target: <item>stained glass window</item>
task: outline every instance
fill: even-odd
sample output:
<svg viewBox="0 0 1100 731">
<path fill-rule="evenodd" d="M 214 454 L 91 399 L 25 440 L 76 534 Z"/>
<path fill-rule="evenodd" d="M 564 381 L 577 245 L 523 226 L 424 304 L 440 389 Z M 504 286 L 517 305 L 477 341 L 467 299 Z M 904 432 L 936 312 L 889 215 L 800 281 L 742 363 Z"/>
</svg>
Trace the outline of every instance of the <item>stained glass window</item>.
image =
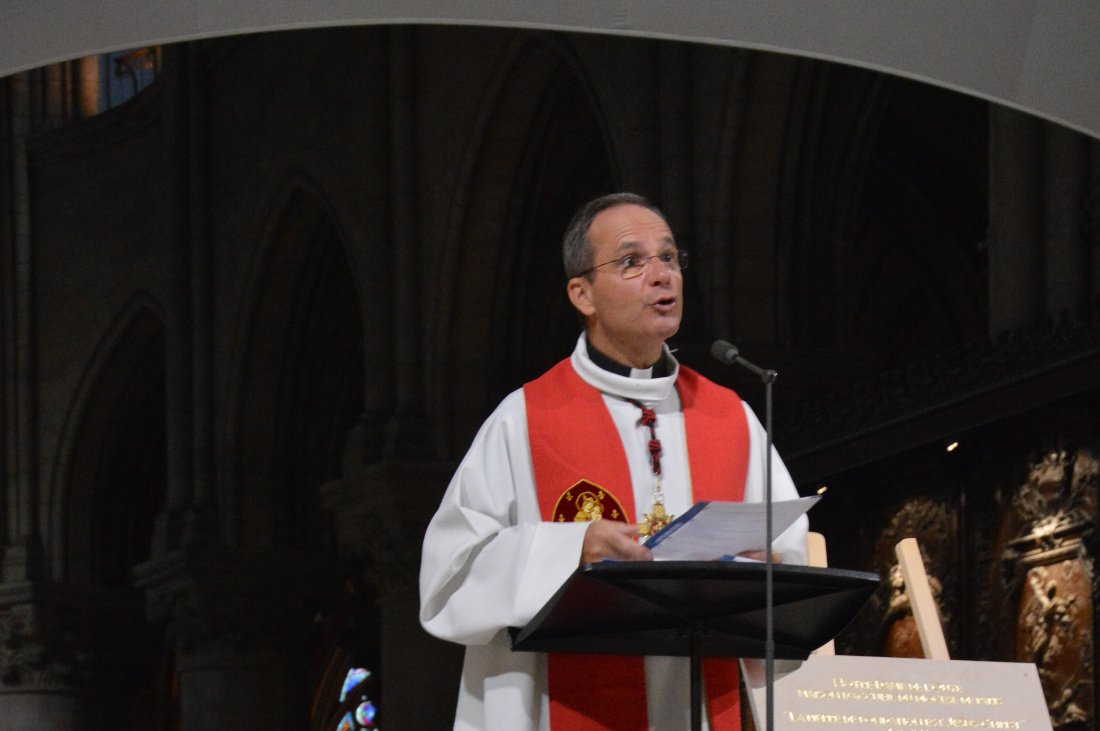
<svg viewBox="0 0 1100 731">
<path fill-rule="evenodd" d="M 355 712 L 349 710 L 341 719 L 335 731 L 379 731 L 377 720 L 378 709 L 368 694 L 368 682 L 372 676 L 372 672 L 364 668 L 351 667 L 348 672 L 343 684 L 340 696 L 340 705 L 346 708 L 353 703 Z"/>
<path fill-rule="evenodd" d="M 346 699 L 351 691 L 353 691 L 357 686 L 370 677 L 371 673 L 369 670 L 362 668 L 351 668 L 348 673 L 344 682 L 340 697 L 340 702 L 343 703 Z"/>
<path fill-rule="evenodd" d="M 371 701 L 366 700 L 357 707 L 355 719 L 358 723 L 367 728 L 375 728 L 374 722 L 377 710 Z"/>
<path fill-rule="evenodd" d="M 160 47 L 145 47 L 103 54 L 99 57 L 100 69 L 99 108 L 103 110 L 115 107 L 127 101 L 152 84 L 160 71 Z"/>
</svg>

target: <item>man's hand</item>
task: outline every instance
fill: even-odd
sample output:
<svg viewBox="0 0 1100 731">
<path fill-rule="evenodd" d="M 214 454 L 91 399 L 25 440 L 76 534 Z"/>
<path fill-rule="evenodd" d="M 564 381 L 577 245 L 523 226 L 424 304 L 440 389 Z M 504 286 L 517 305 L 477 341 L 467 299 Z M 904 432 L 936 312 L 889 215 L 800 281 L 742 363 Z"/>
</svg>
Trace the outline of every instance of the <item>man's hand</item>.
<svg viewBox="0 0 1100 731">
<path fill-rule="evenodd" d="M 738 556 L 755 561 L 766 562 L 767 558 L 767 555 L 764 550 L 755 550 L 740 553 Z M 781 559 L 778 553 L 773 551 L 772 554 L 772 563 L 781 563 Z"/>
<path fill-rule="evenodd" d="M 609 520 L 597 520 L 591 522 L 586 531 L 583 543 L 580 564 L 583 565 L 608 559 L 637 561 L 652 560 L 651 551 L 634 540 L 639 536 L 637 526 Z"/>
</svg>

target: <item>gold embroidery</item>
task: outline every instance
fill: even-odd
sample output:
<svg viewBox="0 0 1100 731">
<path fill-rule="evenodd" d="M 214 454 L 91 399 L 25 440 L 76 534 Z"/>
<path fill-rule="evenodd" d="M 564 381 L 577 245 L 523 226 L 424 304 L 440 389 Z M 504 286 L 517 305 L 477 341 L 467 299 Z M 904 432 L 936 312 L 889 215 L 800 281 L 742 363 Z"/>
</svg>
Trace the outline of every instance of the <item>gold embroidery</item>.
<svg viewBox="0 0 1100 731">
<path fill-rule="evenodd" d="M 609 491 L 587 480 L 580 480 L 561 494 L 554 508 L 553 514 L 558 522 L 587 522 L 604 519 L 620 522 L 629 522 L 620 501 Z"/>
<path fill-rule="evenodd" d="M 598 495 L 587 491 L 580 494 L 574 504 L 577 508 L 577 512 L 574 518 L 574 522 L 584 522 L 601 520 L 603 516 L 603 508 L 600 501 L 603 499 L 602 490 Z"/>
</svg>

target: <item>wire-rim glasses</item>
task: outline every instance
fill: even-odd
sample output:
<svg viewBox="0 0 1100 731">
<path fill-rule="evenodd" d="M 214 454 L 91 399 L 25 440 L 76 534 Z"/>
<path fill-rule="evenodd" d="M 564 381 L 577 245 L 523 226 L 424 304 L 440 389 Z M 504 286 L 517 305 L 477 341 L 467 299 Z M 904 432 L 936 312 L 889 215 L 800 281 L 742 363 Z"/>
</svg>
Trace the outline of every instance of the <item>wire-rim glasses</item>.
<svg viewBox="0 0 1100 731">
<path fill-rule="evenodd" d="M 614 270 L 624 279 L 632 279 L 642 275 L 650 261 L 656 259 L 668 269 L 674 272 L 680 272 L 688 267 L 688 252 L 684 250 L 675 250 L 649 256 L 641 256 L 637 254 L 630 254 L 592 267 L 575 275 L 580 278 L 603 267 L 614 266 Z"/>
</svg>

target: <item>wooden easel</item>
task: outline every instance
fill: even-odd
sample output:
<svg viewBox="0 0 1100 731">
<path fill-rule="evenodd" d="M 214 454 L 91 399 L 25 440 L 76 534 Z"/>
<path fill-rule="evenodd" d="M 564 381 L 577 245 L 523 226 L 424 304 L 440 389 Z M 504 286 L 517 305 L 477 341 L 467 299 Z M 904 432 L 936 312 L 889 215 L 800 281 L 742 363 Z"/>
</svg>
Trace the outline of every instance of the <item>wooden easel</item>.
<svg viewBox="0 0 1100 731">
<path fill-rule="evenodd" d="M 906 590 L 917 628 L 925 658 L 933 660 L 950 660 L 937 605 L 934 598 L 916 538 L 906 538 L 896 545 L 895 550 L 905 583 Z"/>
<path fill-rule="evenodd" d="M 928 579 L 917 541 L 913 538 L 907 538 L 897 544 L 895 550 L 903 576 L 925 658 L 939 660 L 950 660 L 937 606 Z M 824 535 L 811 531 L 807 536 L 807 562 L 809 566 L 828 567 L 826 543 Z M 831 640 L 813 652 L 817 655 L 835 655 L 835 642 Z"/>
</svg>

